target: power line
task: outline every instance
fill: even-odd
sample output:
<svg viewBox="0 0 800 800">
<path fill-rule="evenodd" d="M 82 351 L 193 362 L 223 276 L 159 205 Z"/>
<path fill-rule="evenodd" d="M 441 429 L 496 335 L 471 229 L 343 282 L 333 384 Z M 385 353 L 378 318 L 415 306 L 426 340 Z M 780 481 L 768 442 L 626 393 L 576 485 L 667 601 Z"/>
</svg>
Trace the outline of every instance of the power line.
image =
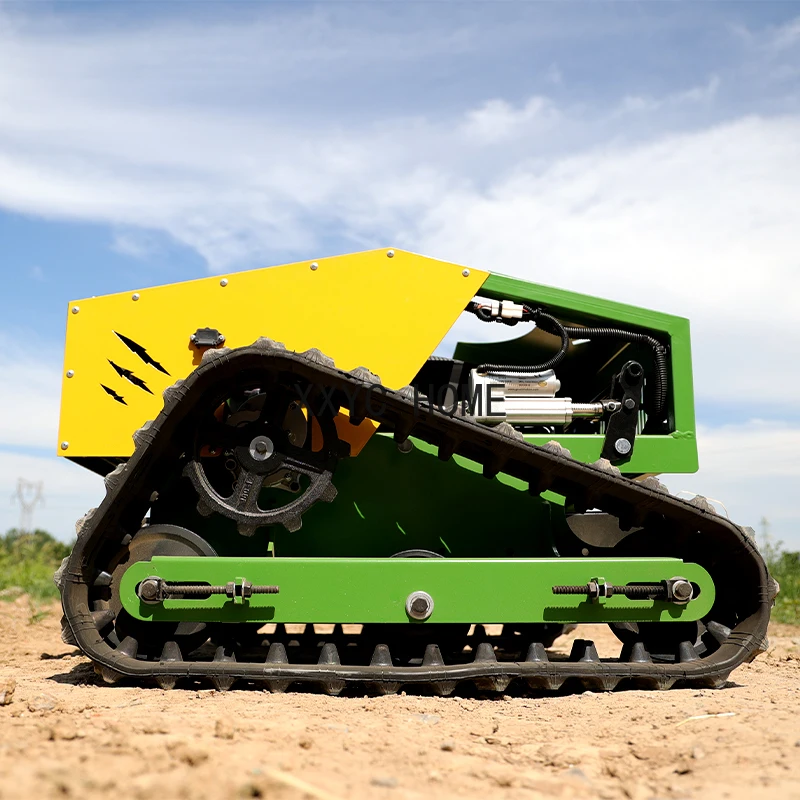
<svg viewBox="0 0 800 800">
<path fill-rule="evenodd" d="M 26 480 L 18 477 L 16 492 L 11 495 L 11 502 L 17 501 L 20 506 L 20 520 L 18 529 L 21 533 L 33 531 L 33 513 L 37 505 L 45 506 L 44 493 L 43 495 L 44 486 L 42 481 L 34 482 Z"/>
</svg>

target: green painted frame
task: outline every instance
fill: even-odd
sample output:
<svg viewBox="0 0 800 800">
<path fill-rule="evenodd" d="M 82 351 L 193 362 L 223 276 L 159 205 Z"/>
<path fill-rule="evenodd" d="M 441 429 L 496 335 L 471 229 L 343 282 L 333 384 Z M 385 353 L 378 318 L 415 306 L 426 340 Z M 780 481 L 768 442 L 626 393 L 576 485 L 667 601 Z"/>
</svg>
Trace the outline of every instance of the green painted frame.
<svg viewBox="0 0 800 800">
<path fill-rule="evenodd" d="M 481 287 L 480 294 L 491 299 L 505 299 L 542 305 L 554 314 L 582 324 L 612 324 L 649 332 L 668 344 L 671 375 L 673 432 L 665 435 L 637 435 L 633 455 L 620 469 L 631 476 L 666 472 L 677 473 L 693 473 L 698 469 L 690 331 L 689 319 L 659 312 L 492 273 Z M 555 434 L 551 436 L 526 436 L 527 440 L 539 446 L 554 438 L 569 449 L 574 458 L 589 464 L 599 458 L 603 443 L 602 436 L 581 434 Z"/>
<path fill-rule="evenodd" d="M 711 577 L 702 566 L 672 558 L 440 559 L 154 557 L 151 561 L 136 562 L 127 569 L 119 586 L 123 607 L 137 619 L 157 621 L 188 620 L 229 622 L 324 623 L 411 623 L 405 609 L 405 600 L 413 591 L 428 591 L 435 603 L 429 623 L 477 623 L 693 621 L 704 617 L 714 604 L 715 590 Z M 598 577 L 611 584 L 656 583 L 678 575 L 698 585 L 700 594 L 684 606 L 661 601 L 631 600 L 620 594 L 592 603 L 584 595 L 553 595 L 553 584 L 582 585 Z M 142 603 L 136 594 L 137 584 L 153 575 L 168 582 L 222 585 L 245 578 L 253 584 L 279 585 L 280 594 L 256 594 L 244 602 L 235 602 L 224 595 L 213 595 L 204 600 L 167 600 L 157 604 Z"/>
</svg>

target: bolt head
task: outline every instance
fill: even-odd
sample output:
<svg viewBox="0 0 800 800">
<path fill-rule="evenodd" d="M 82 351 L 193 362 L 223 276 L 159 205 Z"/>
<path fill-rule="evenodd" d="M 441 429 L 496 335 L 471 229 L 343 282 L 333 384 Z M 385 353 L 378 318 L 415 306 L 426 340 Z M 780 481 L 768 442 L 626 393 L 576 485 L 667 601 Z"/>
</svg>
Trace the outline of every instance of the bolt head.
<svg viewBox="0 0 800 800">
<path fill-rule="evenodd" d="M 634 409 L 636 404 L 635 402 L 632 398 L 629 398 L 625 399 L 624 404 L 625 408 L 629 410 L 633 410 Z"/>
<path fill-rule="evenodd" d="M 417 591 L 412 593 L 407 597 L 405 605 L 408 616 L 413 619 L 422 621 L 428 619 L 432 614 L 434 607 L 434 603 L 433 599 L 427 592 L 421 591 Z"/>
<path fill-rule="evenodd" d="M 220 280 L 220 286 L 222 287 L 226 287 L 228 284 L 228 279 L 224 278 Z"/>
<path fill-rule="evenodd" d="M 139 595 L 143 600 L 152 602 L 158 598 L 160 588 L 157 582 L 151 579 L 149 579 L 144 581 L 140 584 Z"/>
<path fill-rule="evenodd" d="M 466 278 L 470 276 L 470 270 L 468 269 L 463 269 L 461 275 Z"/>
<path fill-rule="evenodd" d="M 140 298 L 140 294 L 138 293 L 134 293 L 132 296 L 132 300 L 134 301 L 138 301 Z"/>
<path fill-rule="evenodd" d="M 272 440 L 265 436 L 256 436 L 251 442 L 249 448 L 250 456 L 257 461 L 266 461 L 273 453 L 275 448 Z"/>
<path fill-rule="evenodd" d="M 313 262 L 310 266 L 311 271 L 315 271 L 318 270 L 318 266 L 319 266 L 317 262 Z"/>
<path fill-rule="evenodd" d="M 74 375 L 74 371 L 70 369 L 71 370 L 67 370 L 66 375 L 67 378 L 72 378 Z"/>
<path fill-rule="evenodd" d="M 69 446 L 69 444 L 67 441 L 63 441 L 60 446 L 62 450 L 67 450 Z"/>
<path fill-rule="evenodd" d="M 679 603 L 687 603 L 693 598 L 693 588 L 690 582 L 683 579 L 674 579 L 671 587 L 674 600 Z"/>
<path fill-rule="evenodd" d="M 615 441 L 614 446 L 615 451 L 621 455 L 626 455 L 631 452 L 632 448 L 631 442 L 628 439 L 620 437 Z"/>
<path fill-rule="evenodd" d="M 71 310 L 72 313 L 75 314 L 79 313 L 80 309 L 80 307 L 76 305 L 77 306 L 73 306 Z"/>
<path fill-rule="evenodd" d="M 395 251 L 393 250 L 388 250 L 386 255 L 387 255 L 388 258 L 390 258 L 394 257 L 395 253 Z"/>
</svg>

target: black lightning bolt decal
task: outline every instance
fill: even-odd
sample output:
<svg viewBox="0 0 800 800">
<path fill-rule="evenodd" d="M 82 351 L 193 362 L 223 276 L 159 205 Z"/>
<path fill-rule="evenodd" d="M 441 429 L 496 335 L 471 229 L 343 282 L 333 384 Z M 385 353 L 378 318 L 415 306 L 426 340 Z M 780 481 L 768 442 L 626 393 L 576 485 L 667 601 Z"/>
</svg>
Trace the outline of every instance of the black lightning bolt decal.
<svg viewBox="0 0 800 800">
<path fill-rule="evenodd" d="M 141 358 L 144 363 L 152 365 L 156 369 L 169 376 L 170 374 L 160 363 L 156 361 L 149 355 L 144 347 L 124 335 L 114 331 L 115 335 L 134 353 Z"/>
<path fill-rule="evenodd" d="M 113 399 L 122 404 L 127 405 L 127 404 L 123 396 L 118 395 L 114 390 L 105 385 L 100 384 L 107 394 L 109 394 Z"/>
<path fill-rule="evenodd" d="M 128 380 L 129 382 L 151 394 L 154 394 L 147 386 L 144 380 L 134 375 L 132 371 L 119 366 L 109 359 L 109 362 L 113 369 L 122 377 Z"/>
</svg>

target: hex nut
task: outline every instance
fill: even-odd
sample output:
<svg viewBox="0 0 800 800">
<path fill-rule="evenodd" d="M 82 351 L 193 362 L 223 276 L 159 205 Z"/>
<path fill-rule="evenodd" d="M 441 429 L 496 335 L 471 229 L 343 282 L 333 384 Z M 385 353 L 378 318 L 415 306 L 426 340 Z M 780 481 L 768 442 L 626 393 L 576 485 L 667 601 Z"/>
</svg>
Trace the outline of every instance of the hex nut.
<svg viewBox="0 0 800 800">
<path fill-rule="evenodd" d="M 427 592 L 421 591 L 414 591 L 407 597 L 405 605 L 406 611 L 409 617 L 416 620 L 427 620 L 431 615 L 434 608 L 434 603 L 433 599 Z"/>
</svg>

